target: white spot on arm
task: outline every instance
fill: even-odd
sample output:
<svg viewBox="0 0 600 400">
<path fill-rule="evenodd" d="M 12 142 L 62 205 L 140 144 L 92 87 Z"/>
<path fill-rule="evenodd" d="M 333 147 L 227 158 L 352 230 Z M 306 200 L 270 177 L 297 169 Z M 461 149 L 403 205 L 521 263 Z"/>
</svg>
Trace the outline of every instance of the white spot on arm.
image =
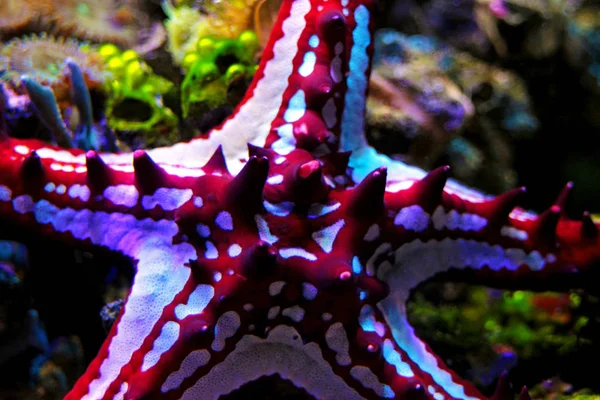
<svg viewBox="0 0 600 400">
<path fill-rule="evenodd" d="M 338 209 L 341 205 L 341 203 L 337 202 L 331 205 L 327 205 L 318 203 L 313 204 L 309 207 L 308 214 L 308 219 L 314 219 L 328 214 Z"/>
<path fill-rule="evenodd" d="M 233 311 L 229 311 L 220 316 L 220 318 L 218 319 L 214 329 L 214 333 L 215 337 L 211 347 L 215 351 L 221 351 L 225 348 L 225 340 L 235 335 L 239 328 L 241 323 L 241 321 L 238 313 Z"/>
<path fill-rule="evenodd" d="M 203 238 L 208 238 L 210 235 L 210 229 L 207 225 L 203 224 L 197 224 L 196 229 L 197 233 Z"/>
<path fill-rule="evenodd" d="M 369 368 L 362 366 L 354 366 L 350 372 L 351 376 L 361 383 L 365 388 L 372 389 L 380 397 L 393 399 L 396 396 L 391 387 L 380 382 L 378 378 Z"/>
<path fill-rule="evenodd" d="M 355 274 L 359 274 L 362 272 L 363 268 L 361 263 L 358 257 L 356 255 L 352 260 L 352 265 L 353 271 Z"/>
<path fill-rule="evenodd" d="M 0 185 L 0 201 L 7 202 L 11 200 L 12 196 L 12 190 L 6 186 L 2 185 Z"/>
<path fill-rule="evenodd" d="M 123 400 L 125 399 L 125 395 L 127 392 L 128 388 L 128 384 L 127 382 L 123 382 L 120 387 L 119 391 L 113 398 L 113 400 Z"/>
<path fill-rule="evenodd" d="M 293 257 L 300 257 L 305 259 L 309 261 L 316 261 L 317 259 L 316 255 L 305 250 L 301 248 L 283 248 L 279 249 L 279 253 L 282 258 L 287 259 Z"/>
<path fill-rule="evenodd" d="M 228 249 L 228 255 L 232 258 L 234 258 L 241 254 L 242 250 L 241 246 L 237 244 L 232 244 Z"/>
<path fill-rule="evenodd" d="M 44 188 L 45 191 L 50 193 L 54 191 L 56 187 L 54 183 L 52 182 L 50 182 L 46 184 Z"/>
<path fill-rule="evenodd" d="M 27 155 L 30 153 L 30 149 L 26 146 L 22 145 L 18 145 L 14 147 L 14 151 L 19 154 L 23 155 Z"/>
<path fill-rule="evenodd" d="M 310 51 L 304 55 L 304 58 L 303 63 L 300 67 L 298 71 L 301 76 L 306 77 L 310 76 L 313 72 L 315 67 L 316 61 L 316 56 L 314 52 Z"/>
<path fill-rule="evenodd" d="M 82 202 L 86 202 L 88 201 L 90 196 L 90 192 L 89 188 L 85 185 L 83 185 L 75 184 L 69 188 L 68 193 L 69 197 L 74 198 L 72 199 L 79 198 Z"/>
<path fill-rule="evenodd" d="M 509 226 L 503 226 L 500 231 L 501 235 L 507 237 L 518 240 L 522 241 L 526 241 L 528 238 L 528 234 L 526 231 L 522 230 Z"/>
<path fill-rule="evenodd" d="M 468 213 L 464 213 L 460 215 L 459 228 L 464 231 L 479 231 L 487 226 L 487 219 L 476 214 Z"/>
<path fill-rule="evenodd" d="M 302 286 L 303 297 L 308 300 L 312 300 L 316 297 L 318 293 L 318 289 L 313 285 L 305 282 Z"/>
<path fill-rule="evenodd" d="M 267 184 L 273 185 L 277 185 L 282 183 L 284 179 L 283 175 L 279 174 L 271 176 L 267 180 Z"/>
<path fill-rule="evenodd" d="M 329 253 L 333 250 L 333 244 L 339 232 L 343 227 L 345 225 L 345 221 L 343 219 L 338 221 L 332 225 L 321 230 L 313 233 L 312 236 L 313 240 L 319 245 L 324 252 Z"/>
<path fill-rule="evenodd" d="M 342 62 L 341 55 L 344 50 L 344 44 L 340 42 L 335 45 L 335 57 L 332 59 L 330 67 L 330 75 L 334 82 L 338 83 L 342 82 L 343 78 L 342 69 Z"/>
<path fill-rule="evenodd" d="M 144 357 L 141 371 L 144 372 L 148 370 L 158 362 L 162 354 L 166 353 L 176 342 L 179 336 L 180 326 L 177 322 L 170 321 L 165 323 L 158 337 L 154 342 L 153 347 Z"/>
<path fill-rule="evenodd" d="M 214 272 L 213 277 L 214 281 L 216 282 L 220 282 L 222 278 L 222 273 L 220 272 Z"/>
<path fill-rule="evenodd" d="M 269 309 L 267 316 L 269 320 L 272 320 L 276 318 L 280 311 L 280 306 L 274 306 Z"/>
<path fill-rule="evenodd" d="M 399 211 L 394 220 L 394 225 L 403 227 L 407 230 L 421 232 L 427 229 L 429 225 L 430 218 L 429 214 L 422 209 L 419 205 L 415 205 L 411 206 L 405 207 Z"/>
<path fill-rule="evenodd" d="M 217 216 L 215 220 L 215 222 L 220 229 L 226 231 L 233 231 L 233 222 L 232 217 L 230 213 L 225 211 L 221 211 Z"/>
<path fill-rule="evenodd" d="M 21 195 L 15 198 L 14 198 L 12 202 L 14 210 L 18 213 L 23 214 L 34 211 L 34 204 L 32 198 L 28 195 Z"/>
<path fill-rule="evenodd" d="M 288 123 L 292 123 L 297 121 L 304 116 L 306 109 L 305 95 L 304 91 L 300 89 L 290 98 L 288 106 L 284 114 L 284 120 Z"/>
<path fill-rule="evenodd" d="M 272 244 L 276 243 L 279 239 L 275 236 L 271 234 L 269 227 L 265 219 L 261 216 L 257 214 L 255 217 L 255 221 L 257 225 L 259 236 L 261 240 L 267 243 Z"/>
<path fill-rule="evenodd" d="M 282 311 L 282 315 L 288 317 L 297 323 L 301 321 L 304 317 L 305 313 L 305 310 L 301 307 L 297 305 L 287 308 Z"/>
<path fill-rule="evenodd" d="M 210 259 L 216 259 L 220 256 L 219 255 L 218 251 L 214 244 L 210 241 L 206 241 L 205 246 L 206 244 L 205 258 Z"/>
<path fill-rule="evenodd" d="M 105 189 L 103 193 L 103 196 L 114 204 L 117 205 L 122 205 L 130 208 L 135 206 L 138 202 L 139 194 L 136 187 L 132 185 L 118 185 L 114 186 L 110 186 Z"/>
<path fill-rule="evenodd" d="M 326 332 L 325 337 L 328 347 L 336 353 L 336 360 L 339 365 L 345 366 L 350 365 L 351 359 L 348 352 L 349 350 L 349 342 L 344 326 L 340 322 L 336 322 L 330 326 Z"/>
<path fill-rule="evenodd" d="M 276 296 L 280 294 L 283 288 L 286 284 L 284 281 L 275 281 L 269 285 L 269 292 L 270 296 Z"/>
<path fill-rule="evenodd" d="M 279 154 L 284 155 L 290 154 L 295 148 L 296 144 L 296 140 L 294 136 L 293 130 L 293 126 L 290 122 L 277 128 L 276 130 L 280 138 L 272 144 L 271 148 Z"/>
<path fill-rule="evenodd" d="M 175 307 L 175 315 L 180 321 L 190 315 L 196 315 L 201 313 L 210 302 L 214 295 L 214 289 L 212 286 L 204 284 L 199 284 L 190 295 L 186 304 L 180 304 Z"/>
<path fill-rule="evenodd" d="M 432 219 L 436 230 L 441 230 L 445 228 L 451 230 L 477 231 L 483 228 L 487 225 L 487 220 L 479 215 L 468 213 L 464 213 L 462 214 L 453 209 L 446 213 L 442 206 L 438 206 L 433 214 Z"/>
<path fill-rule="evenodd" d="M 330 98 L 325 104 L 322 109 L 322 113 L 323 119 L 326 125 L 329 129 L 333 128 L 337 122 L 337 115 L 336 117 L 337 109 L 334 99 Z"/>
<path fill-rule="evenodd" d="M 193 197 L 193 191 L 190 189 L 166 188 L 158 188 L 152 196 L 143 196 L 142 201 L 143 209 L 150 210 L 159 205 L 164 211 L 173 211 L 179 208 Z"/>
<path fill-rule="evenodd" d="M 380 233 L 380 228 L 378 224 L 375 224 L 371 225 L 364 237 L 364 241 L 371 242 L 375 240 L 379 237 Z"/>
<path fill-rule="evenodd" d="M 393 344 L 390 339 L 385 339 L 383 345 L 383 355 L 385 360 L 391 365 L 395 366 L 397 374 L 401 376 L 408 377 L 413 377 L 414 374 L 409 364 L 405 363 L 401 358 L 400 354 L 394 349 Z"/>
<path fill-rule="evenodd" d="M 359 317 L 359 323 L 364 331 L 369 332 L 375 332 L 382 338 L 385 334 L 385 326 L 380 322 L 376 320 L 373 308 L 369 305 L 364 305 L 361 309 Z"/>
<path fill-rule="evenodd" d="M 207 364 L 210 359 L 210 353 L 206 350 L 196 350 L 188 354 L 181 364 L 178 370 L 170 374 L 161 387 L 162 394 L 163 393 L 179 388 L 185 379 L 189 377 L 199 368 Z"/>
<path fill-rule="evenodd" d="M 319 46 L 320 42 L 318 35 L 314 34 L 309 39 L 309 45 L 313 48 L 315 48 Z"/>
<path fill-rule="evenodd" d="M 283 202 L 275 204 L 270 203 L 265 200 L 263 204 L 267 212 L 276 216 L 281 217 L 285 217 L 289 215 L 294 208 L 294 204 L 291 202 Z"/>
</svg>

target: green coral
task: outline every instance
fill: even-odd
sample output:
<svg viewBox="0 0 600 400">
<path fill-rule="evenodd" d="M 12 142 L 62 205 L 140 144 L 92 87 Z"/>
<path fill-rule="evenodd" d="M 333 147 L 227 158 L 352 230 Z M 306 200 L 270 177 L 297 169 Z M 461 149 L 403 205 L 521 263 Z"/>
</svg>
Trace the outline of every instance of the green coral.
<svg viewBox="0 0 600 400">
<path fill-rule="evenodd" d="M 557 293 L 538 293 L 521 291 L 503 292 L 492 291 L 483 287 L 472 287 L 447 284 L 441 291 L 438 287 L 431 293 L 442 293 L 442 299 L 434 302 L 424 295 L 425 290 L 415 293 L 408 305 L 409 318 L 420 336 L 429 343 L 437 343 L 439 352 L 445 348 L 452 354 L 454 363 L 463 363 L 483 373 L 481 369 L 490 364 L 497 353 L 498 349 L 511 349 L 523 360 L 529 360 L 544 354 L 564 354 L 574 349 L 577 344 L 577 336 L 586 323 L 585 317 L 575 317 L 580 298 L 573 292 L 568 299 Z M 558 311 L 550 311 L 539 307 L 542 301 L 559 304 Z M 486 385 L 478 380 L 478 376 L 472 376 L 476 384 Z"/>
<path fill-rule="evenodd" d="M 178 140 L 176 129 L 178 122 L 177 116 L 167 107 L 163 103 L 163 96 L 173 88 L 173 84 L 168 80 L 153 73 L 150 67 L 140 59 L 139 55 L 133 50 L 121 51 L 116 45 L 106 44 L 100 48 L 100 53 L 104 60 L 106 68 L 110 75 L 106 82 L 108 97 L 106 104 L 106 115 L 110 127 L 119 131 L 136 131 L 143 132 L 145 136 L 145 142 L 148 147 L 171 144 Z M 118 108 L 125 107 L 129 104 L 136 105 L 149 110 L 147 118 L 134 113 L 133 117 L 123 118 L 119 116 Z"/>
<path fill-rule="evenodd" d="M 533 400 L 596 400 L 600 399 L 600 394 L 596 393 L 589 389 L 583 389 L 574 391 L 573 385 L 563 381 L 558 377 L 553 377 L 536 385 L 529 390 L 530 395 Z"/>
<path fill-rule="evenodd" d="M 199 39 L 195 51 L 187 53 L 183 60 L 183 67 L 187 72 L 181 87 L 181 97 L 182 111 L 184 118 L 189 115 L 190 106 L 195 103 L 202 108 L 208 110 L 227 103 L 228 90 L 235 84 L 250 79 L 256 71 L 257 67 L 255 56 L 259 48 L 258 39 L 255 33 L 251 31 L 245 31 L 234 39 L 223 39 L 206 37 Z"/>
</svg>

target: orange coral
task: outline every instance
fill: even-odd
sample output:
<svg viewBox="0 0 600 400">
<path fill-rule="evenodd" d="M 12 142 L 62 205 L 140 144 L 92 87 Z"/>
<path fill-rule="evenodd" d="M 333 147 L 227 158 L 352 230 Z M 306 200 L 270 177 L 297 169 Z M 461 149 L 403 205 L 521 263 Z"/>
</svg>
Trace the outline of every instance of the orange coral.
<svg viewBox="0 0 600 400">
<path fill-rule="evenodd" d="M 283 0 L 259 0 L 254 9 L 254 29 L 259 39 L 259 41 L 262 46 L 266 45 L 270 33 L 279 11 L 282 1 Z"/>
<path fill-rule="evenodd" d="M 48 0 L 31 0 L 27 1 L 19 0 L 0 0 L 0 32 L 12 32 L 17 31 L 27 26 L 39 16 L 42 11 L 50 9 Z"/>
<path fill-rule="evenodd" d="M 231 0 L 223 2 L 221 1 L 212 0 L 204 2 L 204 7 L 211 17 L 208 22 L 215 28 L 217 32 L 222 32 L 224 37 L 236 37 L 243 31 L 252 27 L 254 28 L 262 43 L 266 41 L 279 10 L 282 0 Z"/>
<path fill-rule="evenodd" d="M 149 26 L 148 18 L 141 10 L 141 6 L 139 0 L 54 0 L 52 10 L 46 16 L 48 20 L 55 24 L 58 31 L 63 34 L 93 41 L 114 43 L 125 47 L 129 47 L 136 44 L 136 39 L 141 30 Z"/>
</svg>

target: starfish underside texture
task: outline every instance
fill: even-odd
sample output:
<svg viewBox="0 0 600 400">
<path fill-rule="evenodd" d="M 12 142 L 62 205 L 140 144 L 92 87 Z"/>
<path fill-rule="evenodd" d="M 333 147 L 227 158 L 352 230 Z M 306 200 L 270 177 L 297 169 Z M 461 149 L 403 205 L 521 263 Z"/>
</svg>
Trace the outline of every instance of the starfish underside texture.
<svg viewBox="0 0 600 400">
<path fill-rule="evenodd" d="M 562 210 L 569 185 L 551 208 L 538 216 L 517 207 L 523 187 L 492 198 L 448 179 L 449 168 L 443 166 L 428 173 L 380 155 L 366 143 L 364 131 L 365 102 L 371 65 L 375 0 L 284 0 L 257 72 L 247 94 L 231 117 L 206 135 L 186 143 L 129 154 L 107 154 L 56 147 L 36 140 L 20 140 L 4 136 L 0 141 L 0 220 L 89 251 L 116 253 L 132 260 L 137 272 L 123 308 L 99 352 L 65 399 L 217 399 L 260 377 L 276 374 L 318 399 L 484 399 L 474 386 L 458 377 L 416 335 L 407 320 L 406 303 L 412 288 L 440 273 L 451 270 L 482 282 L 520 286 L 586 274 L 600 257 L 598 228 L 586 213 L 580 221 L 569 220 Z M 501 388 L 497 398 L 513 396 Z"/>
</svg>

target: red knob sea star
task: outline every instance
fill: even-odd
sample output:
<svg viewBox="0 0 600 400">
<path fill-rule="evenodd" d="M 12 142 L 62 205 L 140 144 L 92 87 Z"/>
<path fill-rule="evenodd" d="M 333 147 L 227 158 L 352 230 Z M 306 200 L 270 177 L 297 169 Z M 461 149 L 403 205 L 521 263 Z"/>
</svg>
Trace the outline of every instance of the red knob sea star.
<svg viewBox="0 0 600 400">
<path fill-rule="evenodd" d="M 216 399 L 257 378 L 276 373 L 320 399 L 403 398 L 413 395 L 437 399 L 482 399 L 476 389 L 450 371 L 414 333 L 406 318 L 405 304 L 411 290 L 425 280 L 448 269 L 466 270 L 489 279 L 534 280 L 582 271 L 600 258 L 598 230 L 587 214 L 581 222 L 569 220 L 561 211 L 564 195 L 540 217 L 515 208 L 522 188 L 491 198 L 447 180 L 448 168 L 439 168 L 427 174 L 378 154 L 365 143 L 364 112 L 372 48 L 374 0 L 285 0 L 249 93 L 231 117 L 205 137 L 165 148 L 114 155 L 49 147 L 40 141 L 5 138 L 0 142 L 0 213 L 1 219 L 89 250 L 106 250 L 130 257 L 138 270 L 125 305 L 97 356 L 66 399 Z"/>
</svg>

